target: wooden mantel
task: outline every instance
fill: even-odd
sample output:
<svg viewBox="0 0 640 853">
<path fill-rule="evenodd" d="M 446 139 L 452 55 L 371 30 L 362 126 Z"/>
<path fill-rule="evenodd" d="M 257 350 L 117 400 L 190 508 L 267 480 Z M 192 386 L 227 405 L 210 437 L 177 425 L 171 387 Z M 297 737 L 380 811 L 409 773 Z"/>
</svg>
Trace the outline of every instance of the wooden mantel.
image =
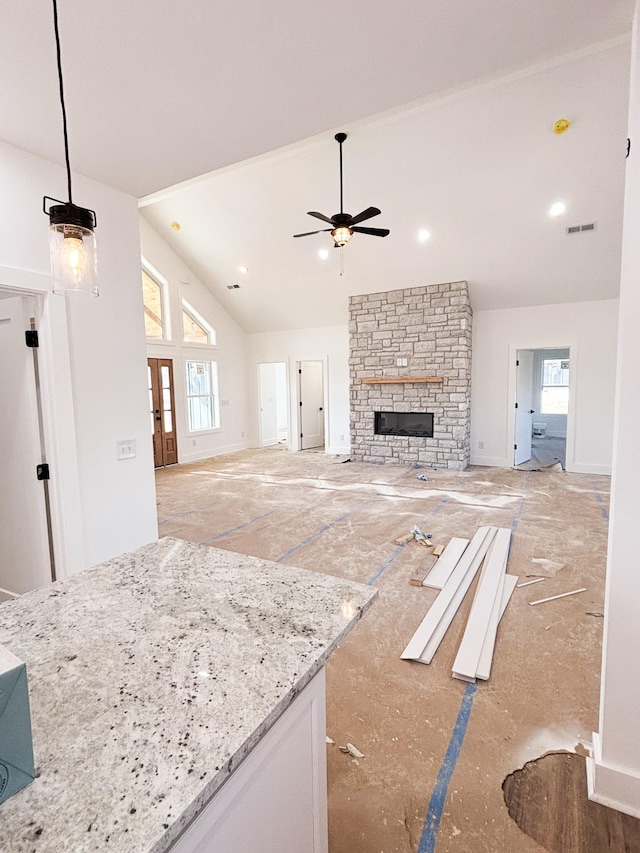
<svg viewBox="0 0 640 853">
<path fill-rule="evenodd" d="M 362 379 L 363 384 L 408 384 L 443 383 L 443 377 L 431 376 L 399 376 L 397 377 L 367 377 Z"/>
</svg>

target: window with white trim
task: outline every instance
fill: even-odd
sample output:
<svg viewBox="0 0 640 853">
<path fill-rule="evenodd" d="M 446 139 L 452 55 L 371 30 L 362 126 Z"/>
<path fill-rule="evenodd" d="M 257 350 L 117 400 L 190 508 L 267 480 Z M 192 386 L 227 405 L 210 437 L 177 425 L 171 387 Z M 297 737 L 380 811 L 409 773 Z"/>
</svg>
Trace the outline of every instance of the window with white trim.
<svg viewBox="0 0 640 853">
<path fill-rule="evenodd" d="M 218 366 L 216 362 L 208 361 L 186 361 L 186 378 L 188 423 L 189 431 L 193 432 L 218 428 L 220 424 L 219 399 Z"/>
<path fill-rule="evenodd" d="M 145 327 L 145 334 L 147 339 L 155 339 L 166 340 L 168 336 L 168 326 L 165 308 L 166 299 L 165 290 L 165 285 L 154 276 L 144 265 L 142 271 L 142 281 Z"/>
<path fill-rule="evenodd" d="M 569 359 L 542 359 L 542 377 L 540 413 L 544 415 L 559 414 L 568 414 L 569 388 Z"/>
<path fill-rule="evenodd" d="M 215 345 L 217 342 L 215 329 L 187 302 L 183 299 L 182 304 L 182 323 L 183 341 L 187 343 Z"/>
</svg>

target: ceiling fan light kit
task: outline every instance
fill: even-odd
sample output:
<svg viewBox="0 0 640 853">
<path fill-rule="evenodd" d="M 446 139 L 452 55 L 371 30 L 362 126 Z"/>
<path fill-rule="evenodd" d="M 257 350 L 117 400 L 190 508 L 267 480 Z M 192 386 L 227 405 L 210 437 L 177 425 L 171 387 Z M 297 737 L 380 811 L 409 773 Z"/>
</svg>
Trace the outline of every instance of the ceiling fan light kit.
<svg viewBox="0 0 640 853">
<path fill-rule="evenodd" d="M 369 207 L 355 216 L 345 213 L 343 209 L 343 179 L 342 146 L 347 137 L 346 133 L 340 132 L 334 136 L 339 145 L 340 183 L 340 212 L 330 217 L 316 211 L 309 211 L 308 214 L 331 225 L 333 227 L 294 235 L 295 238 L 313 235 L 320 233 L 330 232 L 334 242 L 334 247 L 340 248 L 346 245 L 351 239 L 354 233 L 361 233 L 385 238 L 390 233 L 388 229 L 361 227 L 357 224 L 382 213 L 379 208 Z"/>
</svg>

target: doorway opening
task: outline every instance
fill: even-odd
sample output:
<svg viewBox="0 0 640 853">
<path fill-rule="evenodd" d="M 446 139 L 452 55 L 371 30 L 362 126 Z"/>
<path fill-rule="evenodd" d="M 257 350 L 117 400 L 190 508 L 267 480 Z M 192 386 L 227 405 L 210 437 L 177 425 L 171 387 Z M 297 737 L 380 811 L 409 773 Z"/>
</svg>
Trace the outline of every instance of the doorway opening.
<svg viewBox="0 0 640 853">
<path fill-rule="evenodd" d="M 172 359 L 148 358 L 148 377 L 151 429 L 153 441 L 154 465 L 155 469 L 178 463 L 173 372 L 173 363 Z"/>
<path fill-rule="evenodd" d="M 55 580 L 55 572 L 48 475 L 45 452 L 37 336 L 27 337 L 26 332 L 37 332 L 37 320 L 42 314 L 40 297 L 23 295 L 9 289 L 0 289 L 0 443 L 5 450 L 1 467 L 2 487 L 0 491 L 0 601 L 10 599 Z"/>
<path fill-rule="evenodd" d="M 259 418 L 260 436 L 260 447 L 265 447 L 277 444 L 287 444 L 289 437 L 289 430 L 287 382 L 287 366 L 285 362 L 258 363 L 259 402 L 260 406 Z"/>
<path fill-rule="evenodd" d="M 324 372 L 324 365 L 322 361 L 301 361 L 297 363 L 298 371 L 299 450 L 323 450 L 325 438 Z"/>
<path fill-rule="evenodd" d="M 571 359 L 569 347 L 518 350 L 516 357 L 516 393 L 514 439 L 514 467 L 524 470 L 566 470 L 567 438 L 569 428 Z"/>
</svg>

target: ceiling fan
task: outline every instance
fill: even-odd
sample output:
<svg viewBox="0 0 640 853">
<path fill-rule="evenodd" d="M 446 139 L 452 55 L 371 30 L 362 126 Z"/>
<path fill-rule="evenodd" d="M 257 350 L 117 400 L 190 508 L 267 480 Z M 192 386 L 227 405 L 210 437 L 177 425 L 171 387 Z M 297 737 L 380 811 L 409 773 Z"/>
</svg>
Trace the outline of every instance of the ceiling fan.
<svg viewBox="0 0 640 853">
<path fill-rule="evenodd" d="M 297 238 L 330 231 L 334 242 L 334 247 L 341 247 L 347 244 L 355 232 L 381 237 L 385 237 L 390 233 L 389 229 L 361 227 L 357 224 L 382 213 L 379 208 L 369 207 L 355 216 L 343 212 L 343 180 L 342 157 L 342 145 L 347 137 L 346 133 L 340 132 L 334 136 L 340 147 L 340 212 L 330 217 L 315 211 L 309 211 L 308 214 L 329 224 L 333 227 L 294 235 Z"/>
</svg>

